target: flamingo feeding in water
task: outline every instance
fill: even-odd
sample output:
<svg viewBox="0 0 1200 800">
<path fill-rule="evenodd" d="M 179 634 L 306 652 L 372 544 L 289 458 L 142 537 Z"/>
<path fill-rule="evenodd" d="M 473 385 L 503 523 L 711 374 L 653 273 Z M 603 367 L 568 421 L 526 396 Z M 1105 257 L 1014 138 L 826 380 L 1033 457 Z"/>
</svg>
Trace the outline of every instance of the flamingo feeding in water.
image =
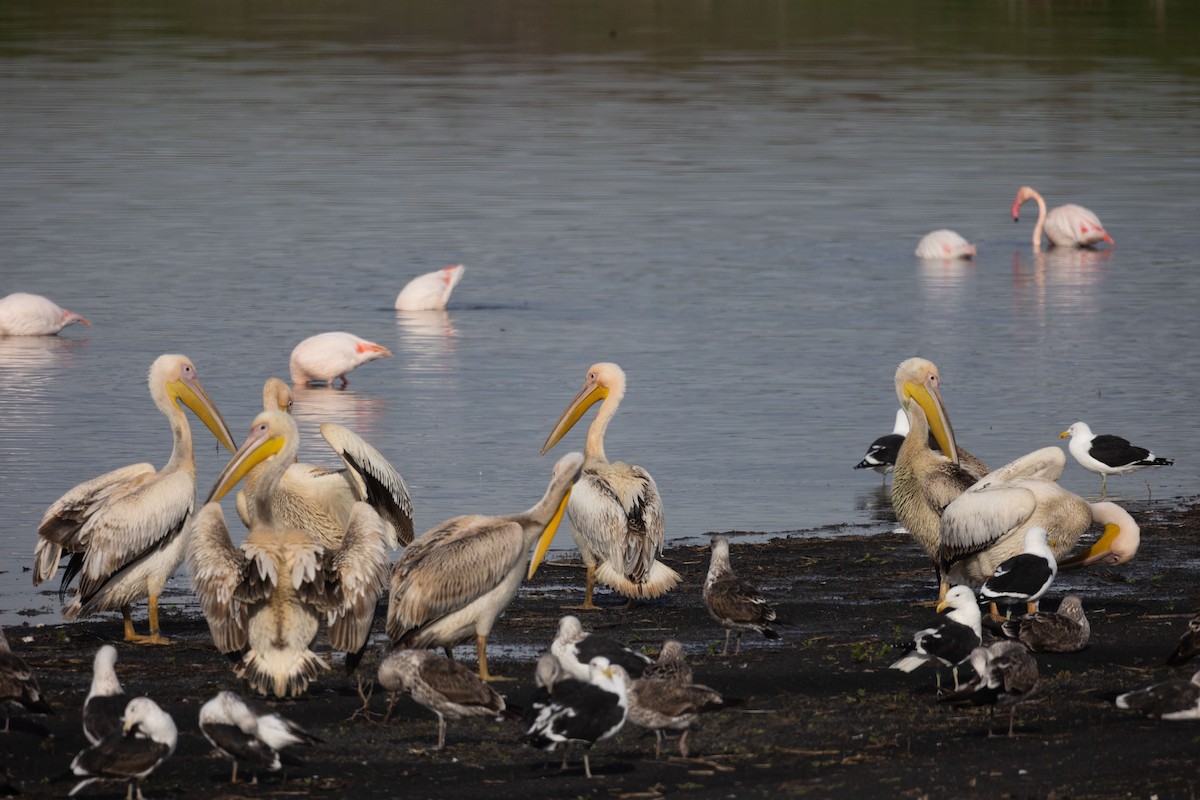
<svg viewBox="0 0 1200 800">
<path fill-rule="evenodd" d="M 954 231 L 947 229 L 940 229 L 931 232 L 921 239 L 914 254 L 920 259 L 943 259 L 948 260 L 973 258 L 976 254 L 976 247 Z"/>
<path fill-rule="evenodd" d="M 90 323 L 80 315 L 62 308 L 47 298 L 40 295 L 17 292 L 0 299 L 0 335 L 29 336 L 54 335 L 58 333 L 65 327 L 79 322 L 91 328 Z"/>
<path fill-rule="evenodd" d="M 454 289 L 464 276 L 465 270 L 464 265 L 454 265 L 413 278 L 399 293 L 395 302 L 395 309 L 402 311 L 444 310 Z"/>
<path fill-rule="evenodd" d="M 1112 237 L 1108 234 L 1095 214 L 1086 208 L 1073 204 L 1059 206 L 1047 212 L 1044 198 L 1032 187 L 1024 186 L 1018 190 L 1011 209 L 1014 222 L 1019 221 L 1020 206 L 1032 198 L 1037 204 L 1040 212 L 1032 236 L 1034 252 L 1041 251 L 1041 238 L 1043 231 L 1053 245 L 1067 247 L 1089 247 L 1102 241 L 1114 244 Z"/>
<path fill-rule="evenodd" d="M 389 357 L 393 354 L 388 348 L 346 332 L 339 331 L 320 334 L 305 339 L 296 346 L 290 355 L 290 371 L 293 384 L 328 383 L 332 386 L 340 378 L 343 389 L 349 383 L 345 375 L 362 364 L 380 358 Z"/>
</svg>

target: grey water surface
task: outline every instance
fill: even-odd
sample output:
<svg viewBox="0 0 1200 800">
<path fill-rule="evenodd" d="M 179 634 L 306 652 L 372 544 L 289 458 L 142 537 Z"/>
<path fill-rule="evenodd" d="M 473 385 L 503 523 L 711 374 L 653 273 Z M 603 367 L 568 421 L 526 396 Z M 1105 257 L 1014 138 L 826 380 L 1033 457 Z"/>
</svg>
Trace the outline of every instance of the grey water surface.
<svg viewBox="0 0 1200 800">
<path fill-rule="evenodd" d="M 668 544 L 731 529 L 778 532 L 840 525 L 890 527 L 879 476 L 850 468 L 893 422 L 895 364 L 918 353 L 938 362 L 959 442 L 994 465 L 1048 444 L 1078 418 L 1178 459 L 1177 465 L 1110 480 L 1111 493 L 1137 501 L 1194 496 L 1200 471 L 1198 312 L 1200 297 L 1200 14 L 1183 3 L 748 3 L 339 3 L 308 1 L 237 6 L 142 1 L 117 9 L 80 2 L 5 4 L 0 13 L 0 292 L 41 292 L 92 321 L 50 338 L 0 338 L 0 622 L 59 620 L 53 586 L 34 591 L 28 571 L 42 511 L 73 485 L 126 463 L 167 461 L 171 434 L 146 391 L 145 370 L 161 352 L 188 353 L 238 440 L 246 434 L 267 375 L 285 376 L 291 347 L 313 333 L 343 329 L 388 346 L 396 355 L 352 372 L 348 389 L 298 391 L 304 461 L 334 463 L 316 428 L 326 419 L 351 426 L 391 459 L 411 486 L 419 532 L 454 514 L 519 512 L 540 498 L 557 455 L 582 447 L 586 420 L 544 458 L 537 452 L 593 361 L 617 361 L 629 375 L 629 392 L 607 435 L 608 456 L 644 466 L 656 478 L 666 506 Z M 1096 211 L 1117 243 L 1113 250 L 1032 252 L 1033 205 L 1013 224 L 1008 208 L 1022 183 Z M 392 302 L 408 278 L 456 262 L 468 269 L 445 313 L 398 314 Z M 921 235 L 948 226 L 979 245 L 974 262 L 920 263 L 912 254 Z M 228 456 L 194 420 L 201 499 Z M 1100 480 L 1070 462 L 1063 483 L 1095 497 Z"/>
</svg>

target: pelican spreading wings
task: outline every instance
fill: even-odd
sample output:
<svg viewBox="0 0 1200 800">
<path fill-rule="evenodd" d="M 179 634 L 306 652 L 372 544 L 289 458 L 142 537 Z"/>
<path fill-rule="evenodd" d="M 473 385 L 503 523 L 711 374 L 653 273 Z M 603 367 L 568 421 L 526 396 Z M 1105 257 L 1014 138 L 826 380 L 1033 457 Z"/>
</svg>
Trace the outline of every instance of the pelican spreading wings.
<svg viewBox="0 0 1200 800">
<path fill-rule="evenodd" d="M 409 544 L 413 537 L 413 506 L 404 479 L 376 449 L 346 427 L 328 422 L 320 426 L 321 434 L 346 465 L 339 469 L 301 463 L 289 464 L 272 496 L 272 510 L 277 523 L 305 531 L 327 548 L 339 547 L 355 502 L 367 502 L 384 521 L 387 545 L 392 549 Z M 237 513 L 248 529 L 254 523 L 255 500 L 266 465 L 261 462 L 246 474 L 236 500 Z M 278 378 L 269 378 L 264 385 L 263 397 L 264 410 L 292 411 L 293 395 L 287 384 Z"/>
<path fill-rule="evenodd" d="M 234 450 L 234 441 L 218 410 L 201 385 L 194 364 L 184 355 L 162 355 L 153 362 L 147 379 L 154 403 L 169 421 L 173 437 L 173 449 L 167 464 L 158 472 L 148 462 L 117 469 L 74 487 L 48 508 L 39 526 L 33 580 L 35 587 L 55 576 L 64 550 L 71 555 L 62 579 L 63 591 L 79 575 L 78 593 L 62 611 L 66 620 L 119 608 L 123 612 L 126 640 L 149 644 L 168 644 L 159 631 L 158 600 L 166 582 L 184 558 L 189 519 L 195 503 L 195 463 L 190 428 L 180 403 L 193 411 L 227 449 Z M 131 603 L 148 596 L 150 636 L 135 634 L 130 613 Z"/>
<path fill-rule="evenodd" d="M 898 453 L 893 476 L 892 499 L 897 519 L 914 537 L 934 562 L 939 582 L 939 597 L 943 599 L 949 587 L 940 556 L 940 528 L 942 511 L 956 498 L 987 472 L 986 466 L 958 447 L 950 421 L 942 402 L 938 368 L 933 362 L 920 358 L 912 358 L 900 363 L 894 377 L 895 390 L 901 406 L 909 416 L 910 429 Z M 931 436 L 939 449 L 930 448 Z"/>
<path fill-rule="evenodd" d="M 653 478 L 642 467 L 607 460 L 604 449 L 604 434 L 625 393 L 626 379 L 624 371 L 615 363 L 596 363 L 588 370 L 583 387 L 560 417 L 541 450 L 543 455 L 566 434 L 596 401 L 603 401 L 588 431 L 584 451 L 584 470 L 567 509 L 587 572 L 584 609 L 595 609 L 592 599 L 595 581 L 599 580 L 632 600 L 660 597 L 682 580 L 678 573 L 657 560 L 663 549 L 665 529 L 662 501 Z"/>
<path fill-rule="evenodd" d="M 392 646 L 414 648 L 443 647 L 447 649 L 474 636 L 481 679 L 492 680 L 487 667 L 486 642 L 493 625 L 515 595 L 523 577 L 533 576 L 552 540 L 585 459 L 578 453 L 568 453 L 555 464 L 549 484 L 541 500 L 526 512 L 507 516 L 459 516 L 444 522 L 417 538 L 393 567 L 386 629 Z M 536 540 L 537 544 L 527 570 L 524 562 Z"/>
<path fill-rule="evenodd" d="M 196 515 L 187 565 L 216 647 L 224 654 L 238 656 L 234 671 L 260 693 L 282 697 L 302 695 L 326 664 L 310 650 L 321 620 L 326 619 L 331 647 L 354 654 L 364 647 L 386 574 L 387 561 L 382 519 L 366 502 L 353 505 L 340 546 L 329 549 L 303 531 L 275 520 L 272 499 L 285 471 L 295 460 L 300 438 L 295 421 L 284 412 L 272 410 L 257 415 L 248 436 L 218 478 L 203 508 Z M 267 461 L 255 500 L 254 522 L 240 548 L 233 546 L 219 502 L 255 465 Z"/>
<path fill-rule="evenodd" d="M 1100 561 L 1111 553 L 1114 541 L 1125 542 L 1138 535 L 1138 526 L 1124 509 L 1110 502 L 1091 503 L 1063 488 L 1056 482 L 1065 468 L 1066 456 L 1059 447 L 1046 447 L 1025 455 L 990 473 L 961 494 L 946 507 L 941 519 L 939 557 L 952 582 L 978 586 L 988 579 L 999 564 L 1022 551 L 1025 532 L 1034 527 L 1042 527 L 1048 532 L 1050 548 L 1056 560 L 1065 567 Z M 1083 535 L 1095 523 L 1105 525 L 1106 535 L 1097 546 L 1078 558 L 1067 558 Z"/>
</svg>

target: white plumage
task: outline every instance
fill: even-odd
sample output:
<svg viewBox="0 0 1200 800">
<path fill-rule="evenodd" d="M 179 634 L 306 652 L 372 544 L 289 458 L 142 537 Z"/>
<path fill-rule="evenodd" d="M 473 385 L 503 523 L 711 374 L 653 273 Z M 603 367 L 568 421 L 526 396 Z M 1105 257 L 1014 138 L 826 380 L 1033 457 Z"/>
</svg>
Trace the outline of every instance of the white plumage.
<svg viewBox="0 0 1200 800">
<path fill-rule="evenodd" d="M 65 327 L 79 322 L 91 328 L 90 323 L 80 315 L 62 308 L 47 298 L 39 295 L 27 293 L 14 293 L 0 299 L 0 335 L 21 336 L 56 335 Z"/>
<path fill-rule="evenodd" d="M 1070 437 L 1068 448 L 1079 464 L 1089 471 L 1102 475 L 1102 499 L 1106 494 L 1106 483 L 1108 475 L 1121 475 L 1151 466 L 1168 466 L 1174 463 L 1173 459 L 1157 457 L 1147 449 L 1133 445 L 1124 438 L 1109 434 L 1094 434 L 1085 422 L 1080 421 L 1071 425 L 1068 430 L 1060 434 L 1060 438 Z"/>
<path fill-rule="evenodd" d="M 462 279 L 465 272 L 464 265 L 454 265 L 413 278 L 400 292 L 395 301 L 395 310 L 408 311 L 444 310 L 453 290 Z"/>
<path fill-rule="evenodd" d="M 174 753 L 178 739 L 177 728 L 172 718 L 147 696 L 131 699 L 124 712 L 122 726 L 112 731 L 97 743 L 79 753 L 72 762 L 71 769 L 74 774 L 85 778 L 68 793 L 73 796 L 90 784 L 104 780 L 125 780 L 130 782 L 126 800 L 144 800 L 139 783 Z"/>
<path fill-rule="evenodd" d="M 947 229 L 939 229 L 926 234 L 920 241 L 916 249 L 915 254 L 918 258 L 934 260 L 949 260 L 973 258 L 976 254 L 976 247 L 954 231 Z"/>
<path fill-rule="evenodd" d="M 340 379 L 342 388 L 348 385 L 347 374 L 364 363 L 393 355 L 388 348 L 350 333 L 338 331 L 315 335 L 300 342 L 293 350 L 290 357 L 290 375 L 294 384 L 327 383 L 332 385 Z"/>
<path fill-rule="evenodd" d="M 1039 214 L 1032 236 L 1033 251 L 1040 251 L 1043 230 L 1053 245 L 1068 247 L 1087 247 L 1103 241 L 1113 245 L 1113 239 L 1105 230 L 1095 214 L 1082 206 L 1068 204 L 1054 208 L 1047 215 L 1046 204 L 1041 194 L 1027 185 L 1018 190 L 1010 211 L 1015 222 L 1019 221 L 1019 211 L 1022 204 L 1032 199 L 1038 204 Z"/>
</svg>

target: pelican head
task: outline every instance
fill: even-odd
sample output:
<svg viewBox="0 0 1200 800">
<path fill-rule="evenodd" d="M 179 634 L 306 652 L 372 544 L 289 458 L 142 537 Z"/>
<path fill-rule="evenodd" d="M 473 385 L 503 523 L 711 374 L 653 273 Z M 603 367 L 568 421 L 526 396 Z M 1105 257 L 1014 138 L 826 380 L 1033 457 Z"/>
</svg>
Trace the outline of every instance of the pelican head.
<svg viewBox="0 0 1200 800">
<path fill-rule="evenodd" d="M 178 401 L 191 410 L 226 448 L 232 452 L 235 448 L 234 440 L 218 410 L 200 383 L 194 364 L 185 355 L 167 354 L 158 357 L 149 368 L 148 381 L 152 395 L 159 406 L 165 409 Z"/>
<path fill-rule="evenodd" d="M 584 459 L 582 453 L 572 452 L 563 456 L 554 466 L 550 483 L 542 503 L 552 503 L 559 497 L 553 515 L 541 533 L 534 551 L 527 574 L 527 579 L 531 579 L 544 558 L 567 507 L 572 487 L 581 474 Z"/>
<path fill-rule="evenodd" d="M 920 358 L 910 358 L 899 365 L 894 378 L 896 393 L 901 405 L 906 411 L 913 400 L 924 411 L 931 432 L 944 455 L 957 465 L 959 460 L 954 433 L 940 395 L 940 378 L 937 366 L 931 361 Z"/>
<path fill-rule="evenodd" d="M 1130 515 L 1122 507 L 1110 502 L 1090 503 L 1093 520 L 1104 524 L 1104 531 L 1100 537 L 1091 547 L 1076 555 L 1058 562 L 1060 569 L 1072 569 L 1098 563 L 1103 564 L 1116 565 L 1128 562 L 1135 556 L 1140 545 L 1140 527 Z"/>
<path fill-rule="evenodd" d="M 274 456 L 281 454 L 283 467 L 273 479 L 278 480 L 286 466 L 294 462 L 298 446 L 299 433 L 295 422 L 289 414 L 276 410 L 265 410 L 254 419 L 248 436 L 218 477 L 205 503 L 218 501 L 236 485 L 253 467 Z M 271 486 L 271 474 L 264 477 L 267 487 Z M 263 495 L 271 495 L 270 490 Z"/>
<path fill-rule="evenodd" d="M 286 382 L 275 377 L 271 377 L 266 380 L 263 389 L 263 410 L 278 410 L 291 414 L 293 405 L 293 392 Z"/>
<path fill-rule="evenodd" d="M 543 455 L 561 439 L 596 402 L 612 397 L 615 403 L 619 403 L 624 394 L 626 383 L 625 373 L 617 364 L 609 362 L 600 362 L 591 366 L 586 375 L 583 387 L 560 417 L 541 450 Z"/>
</svg>

